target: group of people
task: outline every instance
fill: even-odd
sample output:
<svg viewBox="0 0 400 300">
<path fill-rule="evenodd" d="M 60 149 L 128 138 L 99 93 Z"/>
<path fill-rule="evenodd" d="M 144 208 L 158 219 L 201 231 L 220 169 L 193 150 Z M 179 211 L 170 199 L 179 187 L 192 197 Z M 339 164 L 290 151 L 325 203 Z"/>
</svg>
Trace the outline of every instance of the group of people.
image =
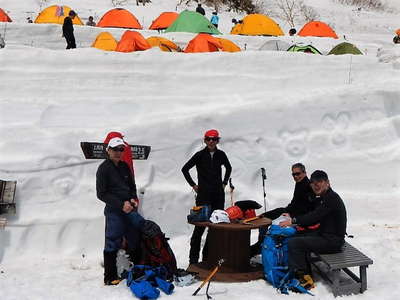
<svg viewBox="0 0 400 300">
<path fill-rule="evenodd" d="M 299 234 L 289 240 L 289 268 L 301 282 L 306 282 L 309 287 L 313 287 L 309 257 L 309 252 L 324 253 L 331 253 L 340 252 L 344 241 L 347 221 L 345 205 L 339 195 L 332 190 L 327 173 L 321 170 L 315 170 L 308 179 L 305 165 L 296 162 L 291 169 L 293 178 L 296 183 L 292 200 L 286 207 L 277 208 L 264 213 L 264 217 L 275 219 L 283 215 L 287 218 L 278 225 L 283 227 L 290 226 L 297 226 Z M 115 137 L 108 140 L 107 149 L 108 158 L 99 166 L 96 176 L 96 183 L 97 197 L 106 204 L 104 212 L 106 222 L 105 231 L 104 264 L 104 282 L 107 286 L 120 283 L 116 268 L 116 252 L 121 248 L 123 239 L 127 240 L 128 248 L 137 253 L 140 241 L 140 232 L 132 229 L 131 219 L 128 215 L 132 212 L 137 211 L 139 201 L 137 195 L 134 174 L 126 162 L 121 160 L 126 144 L 121 137 Z M 232 168 L 226 153 L 217 147 L 220 140 L 219 131 L 212 129 L 205 132 L 203 139 L 205 147 L 193 155 L 182 167 L 183 176 L 196 194 L 196 206 L 209 205 L 211 210 L 224 209 L 225 203 L 225 188 L 231 175 Z M 201 248 L 201 239 L 204 232 L 204 227 L 195 226 L 190 240 L 189 263 L 193 264 L 198 262 Z M 252 255 L 259 253 L 262 241 L 266 232 L 261 230 L 259 241 L 252 248 Z M 190 170 L 195 167 L 197 174 L 197 182 L 191 177 Z M 203 260 L 207 260 L 207 240 L 202 252 Z M 224 175 L 221 167 L 225 168 Z"/>
<path fill-rule="evenodd" d="M 62 29 L 63 34 L 62 35 L 65 39 L 67 43 L 67 45 L 66 49 L 75 49 L 76 47 L 76 43 L 74 33 L 73 20 L 77 15 L 75 11 L 74 10 L 70 10 L 67 17 L 64 18 Z M 93 16 L 89 16 L 88 20 L 86 23 L 87 26 L 96 26 Z"/>
<path fill-rule="evenodd" d="M 210 23 L 214 25 L 217 29 L 218 27 L 219 21 L 219 17 L 217 11 L 214 11 L 210 19 Z M 205 16 L 205 11 L 200 2 L 196 8 L 196 12 Z"/>
</svg>

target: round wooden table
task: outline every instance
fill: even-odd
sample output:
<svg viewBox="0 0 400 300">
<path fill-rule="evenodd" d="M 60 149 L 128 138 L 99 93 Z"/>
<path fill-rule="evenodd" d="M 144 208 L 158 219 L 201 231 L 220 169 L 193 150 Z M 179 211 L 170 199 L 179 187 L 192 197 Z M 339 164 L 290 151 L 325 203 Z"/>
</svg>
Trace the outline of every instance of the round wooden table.
<svg viewBox="0 0 400 300">
<path fill-rule="evenodd" d="M 190 264 L 187 270 L 193 272 L 198 272 L 201 279 L 204 279 L 217 264 L 220 259 L 224 259 L 224 262 L 218 272 L 212 279 L 216 281 L 237 282 L 248 281 L 263 278 L 263 272 L 262 265 L 258 264 L 250 264 L 250 236 L 251 230 L 269 226 L 271 224 L 271 220 L 267 218 L 261 218 L 251 221 L 246 224 L 238 223 L 222 223 L 216 224 L 209 222 L 195 222 L 189 223 L 196 226 L 209 227 L 207 238 L 208 242 L 208 255 L 205 261 L 195 264 Z"/>
</svg>

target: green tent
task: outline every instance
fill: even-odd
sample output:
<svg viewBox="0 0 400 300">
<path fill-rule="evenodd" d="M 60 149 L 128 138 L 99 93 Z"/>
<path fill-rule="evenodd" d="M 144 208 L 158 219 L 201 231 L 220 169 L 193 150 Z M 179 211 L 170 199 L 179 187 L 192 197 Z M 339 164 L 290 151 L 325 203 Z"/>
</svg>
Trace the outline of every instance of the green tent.
<svg viewBox="0 0 400 300">
<path fill-rule="evenodd" d="M 309 45 L 304 46 L 302 45 L 295 45 L 297 44 L 290 46 L 287 51 L 292 52 L 301 52 L 317 54 L 322 54 L 319 50 L 314 47 L 315 46 Z"/>
<path fill-rule="evenodd" d="M 182 32 L 201 33 L 218 34 L 222 34 L 215 26 L 210 23 L 208 19 L 207 19 L 202 15 L 196 12 L 192 11 L 185 10 L 179 14 L 178 18 L 164 31 L 167 32 Z"/>
<path fill-rule="evenodd" d="M 328 54 L 329 55 L 333 54 L 334 55 L 352 54 L 357 55 L 362 55 L 362 52 L 354 45 L 350 43 L 344 42 L 335 46 Z"/>
</svg>

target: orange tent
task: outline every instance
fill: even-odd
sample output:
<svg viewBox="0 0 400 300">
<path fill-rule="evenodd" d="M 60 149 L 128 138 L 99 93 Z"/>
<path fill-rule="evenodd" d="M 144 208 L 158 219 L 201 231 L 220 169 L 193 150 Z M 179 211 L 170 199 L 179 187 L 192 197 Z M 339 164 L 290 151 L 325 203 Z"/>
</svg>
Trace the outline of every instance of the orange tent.
<svg viewBox="0 0 400 300">
<path fill-rule="evenodd" d="M 222 46 L 222 51 L 229 52 L 237 52 L 241 51 L 240 47 L 238 46 L 233 42 L 227 39 L 219 38 L 215 38 L 218 40 L 219 40 Z"/>
<path fill-rule="evenodd" d="M 0 8 L 0 22 L 12 22 L 11 18 L 8 16 L 4 10 Z"/>
<path fill-rule="evenodd" d="M 325 37 L 331 37 L 337 39 L 338 37 L 335 32 L 330 26 L 325 23 L 318 21 L 311 21 L 303 26 L 303 28 L 299 31 L 298 35 L 301 36 L 306 36 Z"/>
<path fill-rule="evenodd" d="M 149 44 L 153 47 L 159 47 L 162 51 L 171 52 L 180 52 L 182 51 L 178 45 L 177 45 L 173 42 L 165 38 L 153 36 L 146 39 Z"/>
<path fill-rule="evenodd" d="M 150 49 L 151 47 L 149 43 L 146 40 L 139 32 L 127 30 L 128 31 L 125 31 L 117 45 L 115 51 L 120 52 L 125 52 L 142 51 Z"/>
<path fill-rule="evenodd" d="M 149 28 L 149 29 L 156 30 L 160 30 L 168 28 L 177 18 L 179 15 L 178 13 L 174 12 L 165 12 L 161 14 L 160 15 L 160 16 L 154 20 Z"/>
<path fill-rule="evenodd" d="M 100 20 L 97 25 L 97 27 L 114 27 L 123 28 L 142 29 L 141 25 L 135 16 L 127 10 L 120 8 L 116 8 L 111 10 L 104 14 Z"/>
<path fill-rule="evenodd" d="M 108 32 L 101 32 L 96 38 L 91 47 L 107 51 L 115 51 L 115 50 L 117 46 L 117 42 L 113 36 Z"/>
<path fill-rule="evenodd" d="M 184 51 L 186 53 L 208 52 L 216 52 L 223 49 L 223 47 L 220 41 L 211 35 L 205 33 L 201 33 L 191 40 Z"/>
<path fill-rule="evenodd" d="M 52 5 L 42 10 L 36 18 L 34 22 L 35 23 L 61 24 L 61 26 L 64 22 L 65 17 L 68 16 L 71 9 L 70 7 L 63 5 L 65 6 Z M 72 20 L 73 24 L 78 25 L 83 25 L 83 21 L 77 16 Z"/>
</svg>

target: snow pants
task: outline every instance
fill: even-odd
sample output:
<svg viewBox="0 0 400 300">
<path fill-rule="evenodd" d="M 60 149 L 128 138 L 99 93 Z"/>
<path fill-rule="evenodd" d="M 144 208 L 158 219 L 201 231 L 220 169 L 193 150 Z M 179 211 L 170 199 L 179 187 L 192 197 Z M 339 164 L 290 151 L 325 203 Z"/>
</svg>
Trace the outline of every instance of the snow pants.
<svg viewBox="0 0 400 300">
<path fill-rule="evenodd" d="M 121 249 L 123 236 L 127 239 L 129 249 L 132 250 L 140 248 L 140 230 L 143 225 L 144 219 L 141 215 L 136 212 L 132 212 L 127 214 L 120 210 L 111 207 L 106 205 L 104 212 L 106 222 L 105 223 L 105 241 L 104 252 L 112 252 L 117 251 Z"/>
</svg>

